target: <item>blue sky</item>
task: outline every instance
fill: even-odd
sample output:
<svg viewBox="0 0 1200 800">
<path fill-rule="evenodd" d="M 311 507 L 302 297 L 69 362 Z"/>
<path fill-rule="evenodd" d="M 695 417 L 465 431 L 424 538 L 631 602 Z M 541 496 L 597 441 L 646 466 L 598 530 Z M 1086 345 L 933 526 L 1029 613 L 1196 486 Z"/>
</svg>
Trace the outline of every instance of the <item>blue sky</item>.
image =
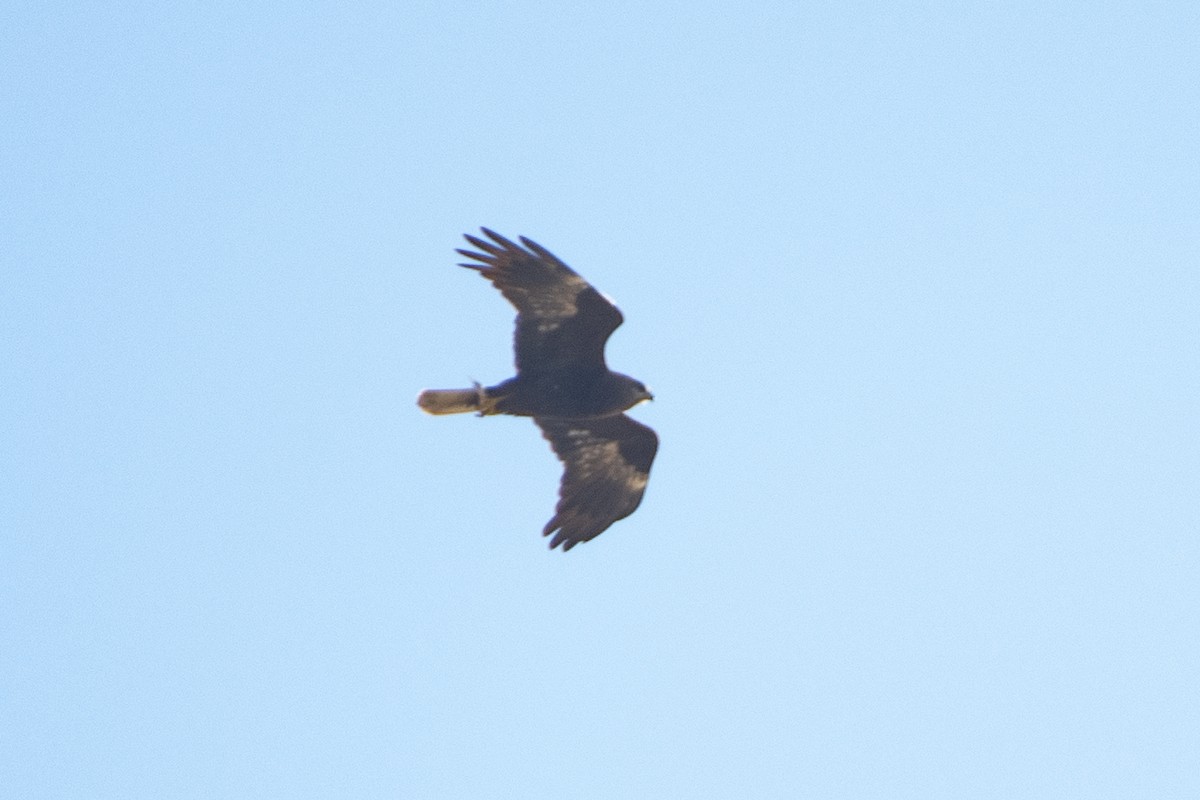
<svg viewBox="0 0 1200 800">
<path fill-rule="evenodd" d="M 1200 344 L 1200 21 L 1193 3 L 450 3 L 272 4 L 32 4 L 0 10 L 0 618 L 0 785 L 19 798 L 446 798 L 477 797 L 1164 798 L 1200 796 Z M 553 509 L 559 466 L 528 420 L 425 417 L 412 403 L 419 389 L 499 381 L 511 373 L 511 310 L 485 282 L 454 265 L 461 234 L 481 226 L 538 239 L 619 302 L 627 320 L 609 344 L 610 364 L 649 383 L 658 400 L 633 412 L 663 439 L 644 506 L 633 516 L 568 554 L 547 551 L 538 533 Z"/>
</svg>

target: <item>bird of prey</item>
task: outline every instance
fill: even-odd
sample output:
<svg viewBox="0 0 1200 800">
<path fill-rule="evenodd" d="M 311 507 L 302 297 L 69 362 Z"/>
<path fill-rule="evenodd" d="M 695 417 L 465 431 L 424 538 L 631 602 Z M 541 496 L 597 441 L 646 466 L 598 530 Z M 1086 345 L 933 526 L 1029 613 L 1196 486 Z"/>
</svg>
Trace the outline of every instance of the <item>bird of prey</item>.
<svg viewBox="0 0 1200 800">
<path fill-rule="evenodd" d="M 614 304 L 544 247 L 522 236 L 519 245 L 483 227 L 484 238 L 464 235 L 474 250 L 457 250 L 471 262 L 458 265 L 475 270 L 491 282 L 517 310 L 514 344 L 516 376 L 494 386 L 420 392 L 418 406 L 433 415 L 475 412 L 480 416 L 499 414 L 532 417 L 564 467 L 555 514 L 543 528 L 543 536 L 554 534 L 549 546 L 567 551 L 579 543 L 593 539 L 617 521 L 633 513 L 641 501 L 659 442 L 655 432 L 622 412 L 653 397 L 644 384 L 629 376 L 608 370 L 604 355 L 605 342 L 624 319 Z"/>
</svg>

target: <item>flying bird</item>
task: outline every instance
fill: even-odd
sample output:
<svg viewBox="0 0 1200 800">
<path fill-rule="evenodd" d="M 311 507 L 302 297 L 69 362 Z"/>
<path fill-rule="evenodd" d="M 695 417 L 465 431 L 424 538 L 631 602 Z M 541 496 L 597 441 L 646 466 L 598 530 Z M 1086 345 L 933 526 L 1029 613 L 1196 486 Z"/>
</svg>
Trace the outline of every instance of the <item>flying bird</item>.
<svg viewBox="0 0 1200 800">
<path fill-rule="evenodd" d="M 632 514 L 640 504 L 658 446 L 656 432 L 622 413 L 653 395 L 640 380 L 608 370 L 604 354 L 605 342 L 624 319 L 613 303 L 544 247 L 522 236 L 519 245 L 483 227 L 484 239 L 469 234 L 464 237 L 475 250 L 456 250 L 472 262 L 459 264 L 487 278 L 517 310 L 514 344 L 516 376 L 494 386 L 421 391 L 417 402 L 421 409 L 435 415 L 475 412 L 480 416 L 500 414 L 532 417 L 564 467 L 555 514 L 543 528 L 552 549 L 561 544 L 564 551 L 599 535 L 617 521 Z"/>
</svg>

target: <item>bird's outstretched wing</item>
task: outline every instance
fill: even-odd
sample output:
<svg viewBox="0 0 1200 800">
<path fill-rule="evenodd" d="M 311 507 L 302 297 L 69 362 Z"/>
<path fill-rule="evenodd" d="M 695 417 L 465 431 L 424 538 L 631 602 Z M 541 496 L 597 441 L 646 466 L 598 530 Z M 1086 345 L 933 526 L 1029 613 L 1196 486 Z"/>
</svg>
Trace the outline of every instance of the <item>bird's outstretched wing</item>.
<svg viewBox="0 0 1200 800">
<path fill-rule="evenodd" d="M 484 227 L 482 231 L 491 241 L 468 235 L 464 238 L 480 252 L 460 249 L 456 252 L 479 263 L 464 263 L 459 265 L 478 271 L 495 285 L 518 311 L 514 344 L 517 371 L 526 373 L 587 368 L 605 368 L 604 346 L 607 339 L 623 320 L 621 313 L 610 301 L 549 251 L 527 238 L 521 236 L 519 245 Z"/>
<path fill-rule="evenodd" d="M 565 552 L 576 544 L 594 538 L 615 522 L 633 513 L 641 502 L 658 445 L 658 437 L 652 429 L 621 414 L 602 418 L 578 419 L 534 418 L 565 468 L 555 515 L 543 529 L 543 535 L 554 534 L 549 547 L 562 545 Z"/>
</svg>

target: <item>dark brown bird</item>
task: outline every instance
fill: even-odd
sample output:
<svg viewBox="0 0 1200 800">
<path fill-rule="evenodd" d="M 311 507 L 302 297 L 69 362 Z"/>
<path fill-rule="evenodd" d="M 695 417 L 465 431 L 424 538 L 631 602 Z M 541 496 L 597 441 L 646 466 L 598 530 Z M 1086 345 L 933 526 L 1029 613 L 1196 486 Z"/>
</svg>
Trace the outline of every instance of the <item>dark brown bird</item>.
<svg viewBox="0 0 1200 800">
<path fill-rule="evenodd" d="M 430 415 L 476 412 L 481 416 L 500 414 L 532 417 L 564 466 L 556 512 L 544 528 L 543 535 L 554 534 L 549 547 L 562 546 L 564 551 L 595 537 L 617 521 L 633 513 L 641 501 L 659 442 L 654 431 L 621 413 L 653 396 L 640 381 L 608 369 L 604 355 L 605 341 L 624 320 L 616 306 L 548 250 L 522 236 L 519 245 L 485 228 L 481 229 L 490 241 L 470 235 L 464 237 L 476 250 L 456 251 L 474 262 L 459 265 L 479 272 L 496 286 L 517 310 L 514 344 L 517 375 L 495 386 L 455 390 L 425 390 L 420 393 L 417 404 Z"/>
</svg>

